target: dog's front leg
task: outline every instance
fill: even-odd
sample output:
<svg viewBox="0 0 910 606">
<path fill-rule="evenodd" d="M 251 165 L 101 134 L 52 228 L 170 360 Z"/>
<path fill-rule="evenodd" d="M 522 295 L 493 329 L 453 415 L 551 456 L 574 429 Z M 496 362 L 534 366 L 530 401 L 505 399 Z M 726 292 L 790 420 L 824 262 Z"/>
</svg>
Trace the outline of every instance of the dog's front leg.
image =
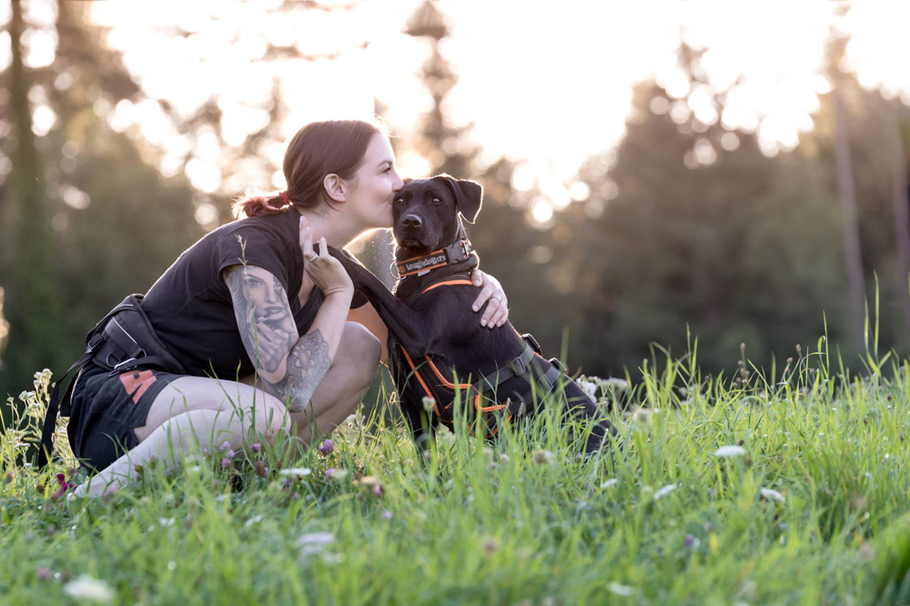
<svg viewBox="0 0 910 606">
<path fill-rule="evenodd" d="M 330 253 L 341 262 L 351 278 L 355 288 L 363 292 L 373 306 L 391 334 L 395 336 L 412 355 L 423 355 L 428 353 L 434 329 L 430 318 L 424 316 L 415 311 L 396 298 L 378 278 L 358 262 L 337 249 L 329 247 Z"/>
</svg>

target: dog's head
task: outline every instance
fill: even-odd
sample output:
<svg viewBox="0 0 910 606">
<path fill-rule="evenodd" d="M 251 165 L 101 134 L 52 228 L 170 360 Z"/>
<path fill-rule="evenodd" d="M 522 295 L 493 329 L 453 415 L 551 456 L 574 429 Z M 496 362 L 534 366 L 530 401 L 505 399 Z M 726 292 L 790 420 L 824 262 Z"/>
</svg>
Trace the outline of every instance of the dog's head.
<svg viewBox="0 0 910 606">
<path fill-rule="evenodd" d="M 413 255 L 427 254 L 454 243 L 461 227 L 458 217 L 460 213 L 470 224 L 474 222 L 482 204 L 482 187 L 473 181 L 455 179 L 447 175 L 439 175 L 426 179 L 414 179 L 407 181 L 393 201 L 394 235 L 398 245 Z"/>
</svg>

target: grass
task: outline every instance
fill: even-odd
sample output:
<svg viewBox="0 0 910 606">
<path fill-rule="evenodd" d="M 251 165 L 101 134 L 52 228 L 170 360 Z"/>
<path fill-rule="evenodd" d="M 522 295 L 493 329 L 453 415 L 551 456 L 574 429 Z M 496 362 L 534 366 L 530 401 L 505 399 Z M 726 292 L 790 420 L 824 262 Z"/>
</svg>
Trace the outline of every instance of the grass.
<svg viewBox="0 0 910 606">
<path fill-rule="evenodd" d="M 910 604 L 910 504 L 907 472 L 910 366 L 869 349 L 866 378 L 851 378 L 821 340 L 813 353 L 795 356 L 782 372 L 752 368 L 744 356 L 736 378 L 701 377 L 696 364 L 697 345 L 679 361 L 656 353 L 627 384 L 590 378 L 621 435 L 602 457 L 581 459 L 550 411 L 530 427 L 505 427 L 496 443 L 487 444 L 466 432 L 440 434 L 427 462 L 423 462 L 402 427 L 354 416 L 332 435 L 335 450 L 327 455 L 288 441 L 244 455 L 242 463 L 222 470 L 220 453 L 200 454 L 171 467 L 161 461 L 142 470 L 141 479 L 114 494 L 91 500 L 52 499 L 58 471 L 66 474 L 68 450 L 40 475 L 22 462 L 26 442 L 34 439 L 46 400 L 49 374 L 39 374 L 24 411 L 0 437 L 0 554 L 0 603 L 69 603 L 82 574 L 100 581 L 116 603 L 485 604 Z M 742 455 L 717 456 L 722 446 L 741 446 Z"/>
</svg>

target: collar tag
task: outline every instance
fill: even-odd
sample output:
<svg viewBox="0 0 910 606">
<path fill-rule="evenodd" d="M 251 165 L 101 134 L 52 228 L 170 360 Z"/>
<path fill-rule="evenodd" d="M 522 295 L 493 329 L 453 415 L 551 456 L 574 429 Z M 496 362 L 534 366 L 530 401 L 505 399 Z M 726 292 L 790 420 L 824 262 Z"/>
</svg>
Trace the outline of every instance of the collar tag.
<svg viewBox="0 0 910 606">
<path fill-rule="evenodd" d="M 426 269 L 434 266 L 446 264 L 447 260 L 445 253 L 437 253 L 439 254 L 432 255 L 411 261 L 404 264 L 405 269 L 409 273 Z"/>
</svg>

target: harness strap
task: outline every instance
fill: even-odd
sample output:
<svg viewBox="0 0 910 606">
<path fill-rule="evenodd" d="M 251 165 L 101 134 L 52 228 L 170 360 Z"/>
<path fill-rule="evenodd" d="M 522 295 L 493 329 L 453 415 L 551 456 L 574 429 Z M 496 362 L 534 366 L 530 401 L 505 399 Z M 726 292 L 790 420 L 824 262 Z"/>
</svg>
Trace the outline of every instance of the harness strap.
<svg viewBox="0 0 910 606">
<path fill-rule="evenodd" d="M 541 347 L 531 334 L 518 334 L 526 344 L 524 350 L 504 367 L 500 368 L 472 384 L 461 383 L 456 384 L 448 380 L 437 367 L 430 356 L 426 354 L 424 364 L 428 365 L 437 379 L 441 382 L 441 386 L 453 391 L 460 388 L 464 394 L 464 401 L 474 401 L 474 407 L 478 412 L 489 413 L 506 409 L 510 406 L 510 400 L 503 404 L 494 403 L 490 406 L 481 406 L 481 400 L 486 392 L 495 391 L 503 383 L 514 377 L 532 376 L 527 378 L 529 385 L 534 382 L 531 362 L 537 357 L 548 369 L 537 377 L 537 382 L 544 392 L 542 398 L 550 394 L 557 384 L 562 372 L 561 366 L 555 358 L 549 361 L 540 356 Z M 462 277 L 451 276 L 430 284 L 422 290 L 409 296 L 405 301 L 409 305 L 422 295 L 441 286 L 453 286 L 457 285 L 474 286 L 467 273 Z M 415 375 L 425 394 L 434 400 L 434 413 L 441 417 L 438 395 L 430 388 L 403 345 L 399 346 L 411 370 L 411 375 Z M 447 411 L 453 405 L 454 401 L 443 407 Z M 508 419 L 513 417 L 510 411 Z"/>
<path fill-rule="evenodd" d="M 49 401 L 43 425 L 37 464 L 39 470 L 44 468 L 54 447 L 53 439 L 56 429 L 56 423 L 59 411 L 60 389 L 69 374 L 75 370 L 77 373 L 90 362 L 94 354 L 94 350 L 104 342 L 106 338 L 103 333 L 96 333 L 90 340 L 84 353 L 55 383 Z M 70 378 L 70 383 L 64 394 L 63 402 L 69 402 L 75 384 Z"/>
</svg>

